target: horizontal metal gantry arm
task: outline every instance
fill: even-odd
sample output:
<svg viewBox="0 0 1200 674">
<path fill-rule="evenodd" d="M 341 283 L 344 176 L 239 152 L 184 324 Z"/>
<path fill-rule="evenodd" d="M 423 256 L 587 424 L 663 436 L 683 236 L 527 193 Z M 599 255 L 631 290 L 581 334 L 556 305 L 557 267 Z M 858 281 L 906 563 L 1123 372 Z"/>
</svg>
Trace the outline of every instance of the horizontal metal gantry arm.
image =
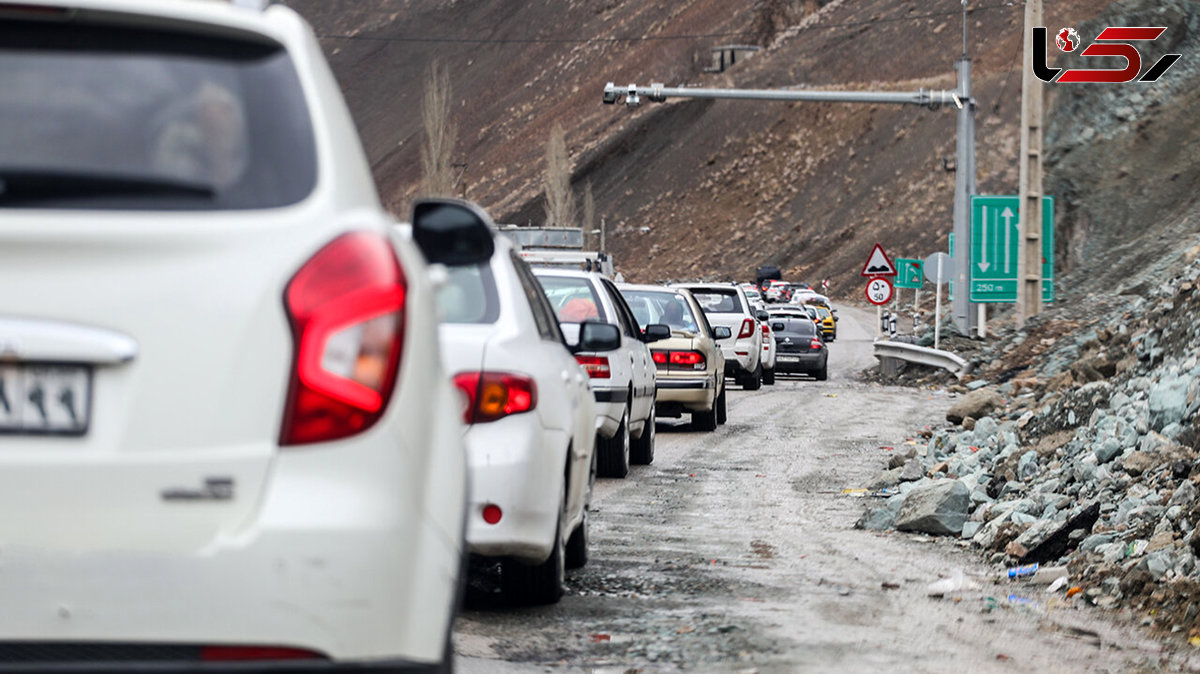
<svg viewBox="0 0 1200 674">
<path fill-rule="evenodd" d="M 626 96 L 626 106 L 638 106 L 642 96 L 653 102 L 662 102 L 669 98 L 691 98 L 792 101 L 843 102 L 870 103 L 911 104 L 935 108 L 944 105 L 955 105 L 960 108 L 969 100 L 956 91 L 919 89 L 909 92 L 886 92 L 786 89 L 726 89 L 665 87 L 661 84 L 652 84 L 646 88 L 631 84 L 626 87 L 617 87 L 611 82 L 604 87 L 603 104 L 615 104 L 620 96 Z"/>
</svg>

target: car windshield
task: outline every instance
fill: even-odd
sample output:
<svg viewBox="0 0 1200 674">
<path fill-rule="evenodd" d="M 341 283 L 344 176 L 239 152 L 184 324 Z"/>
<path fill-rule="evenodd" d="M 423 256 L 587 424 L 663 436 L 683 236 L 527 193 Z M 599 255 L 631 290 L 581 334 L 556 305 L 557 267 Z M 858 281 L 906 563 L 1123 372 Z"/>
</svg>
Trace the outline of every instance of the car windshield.
<svg viewBox="0 0 1200 674">
<path fill-rule="evenodd" d="M 312 126 L 300 83 L 286 49 L 257 38 L 250 40 L 203 36 L 170 30 L 76 23 L 68 24 L 0 19 L 0 116 L 0 208 L 57 208 L 190 210 L 258 209 L 289 205 L 304 199 L 315 187 L 317 170 Z"/>
<path fill-rule="evenodd" d="M 493 276 L 490 267 L 485 264 L 474 266 L 447 267 L 447 281 L 439 288 L 436 298 L 441 320 L 446 323 L 469 324 L 492 324 L 499 318 L 499 300 Z"/>
<path fill-rule="evenodd" d="M 696 288 L 690 290 L 702 308 L 706 313 L 743 313 L 736 290 Z"/>
<path fill-rule="evenodd" d="M 591 320 L 608 322 L 599 298 L 588 279 L 577 277 L 545 275 L 538 274 L 537 279 L 542 286 L 560 322 L 575 323 Z"/>
<path fill-rule="evenodd" d="M 644 329 L 649 323 L 659 323 L 668 325 L 671 329 L 695 333 L 699 332 L 699 327 L 685 298 L 677 293 L 633 290 L 621 290 L 637 317 L 640 325 Z M 643 323 L 643 316 L 636 307 L 642 307 L 646 312 L 647 321 Z M 657 317 L 652 321 L 650 317 Z"/>
</svg>

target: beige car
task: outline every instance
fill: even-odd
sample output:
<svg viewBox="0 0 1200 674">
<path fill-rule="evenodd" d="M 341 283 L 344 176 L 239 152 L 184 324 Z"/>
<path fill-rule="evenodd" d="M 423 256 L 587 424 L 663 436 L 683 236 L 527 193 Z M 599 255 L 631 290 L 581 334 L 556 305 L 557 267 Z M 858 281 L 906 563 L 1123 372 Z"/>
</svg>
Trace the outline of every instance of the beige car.
<svg viewBox="0 0 1200 674">
<path fill-rule="evenodd" d="M 649 343 L 656 368 L 657 401 L 655 408 L 657 416 L 680 417 L 685 412 L 691 414 L 693 426 L 699 430 L 712 431 L 726 420 L 726 396 L 724 382 L 725 360 L 716 340 L 730 338 L 731 332 L 727 326 L 711 327 L 699 304 L 688 290 L 648 285 L 620 285 L 619 289 L 629 305 L 640 326 L 658 323 L 671 327 L 671 338 Z"/>
</svg>

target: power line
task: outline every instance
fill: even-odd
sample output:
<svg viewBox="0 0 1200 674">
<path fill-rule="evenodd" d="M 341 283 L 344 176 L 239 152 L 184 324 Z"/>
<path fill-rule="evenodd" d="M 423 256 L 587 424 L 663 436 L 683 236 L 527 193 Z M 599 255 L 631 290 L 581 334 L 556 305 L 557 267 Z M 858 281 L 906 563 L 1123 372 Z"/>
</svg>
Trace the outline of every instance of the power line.
<svg viewBox="0 0 1200 674">
<path fill-rule="evenodd" d="M 409 36 L 387 37 L 350 35 L 318 34 L 320 39 L 397 43 L 504 44 L 596 44 L 629 43 L 654 41 L 695 40 L 738 37 L 754 37 L 758 34 L 748 31 L 673 35 L 658 35 L 615 37 L 571 38 L 536 37 L 520 38 L 475 38 L 439 36 Z M 960 10 L 940 12 L 909 16 L 881 18 L 839 23 L 817 24 L 801 27 L 797 32 L 850 28 L 908 21 L 914 21 L 960 15 Z M 1006 2 L 970 8 L 969 13 L 1015 7 L 1015 2 Z"/>
</svg>

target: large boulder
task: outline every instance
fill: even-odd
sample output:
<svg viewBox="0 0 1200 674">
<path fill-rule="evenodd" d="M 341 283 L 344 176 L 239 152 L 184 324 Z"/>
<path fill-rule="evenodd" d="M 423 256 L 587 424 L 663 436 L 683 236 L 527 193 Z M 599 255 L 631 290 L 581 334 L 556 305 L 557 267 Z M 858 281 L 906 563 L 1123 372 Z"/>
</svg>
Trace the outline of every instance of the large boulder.
<svg viewBox="0 0 1200 674">
<path fill-rule="evenodd" d="M 1004 406 L 1003 397 L 992 389 L 980 389 L 966 394 L 948 409 L 946 416 L 947 420 L 956 424 L 961 423 L 966 418 L 980 419 L 989 415 L 995 410 Z"/>
<path fill-rule="evenodd" d="M 948 479 L 934 482 L 930 484 L 915 488 L 906 494 L 896 517 L 896 529 L 902 531 L 914 531 L 940 535 L 960 535 L 967 517 L 969 504 L 969 490 L 961 481 Z"/>
</svg>

